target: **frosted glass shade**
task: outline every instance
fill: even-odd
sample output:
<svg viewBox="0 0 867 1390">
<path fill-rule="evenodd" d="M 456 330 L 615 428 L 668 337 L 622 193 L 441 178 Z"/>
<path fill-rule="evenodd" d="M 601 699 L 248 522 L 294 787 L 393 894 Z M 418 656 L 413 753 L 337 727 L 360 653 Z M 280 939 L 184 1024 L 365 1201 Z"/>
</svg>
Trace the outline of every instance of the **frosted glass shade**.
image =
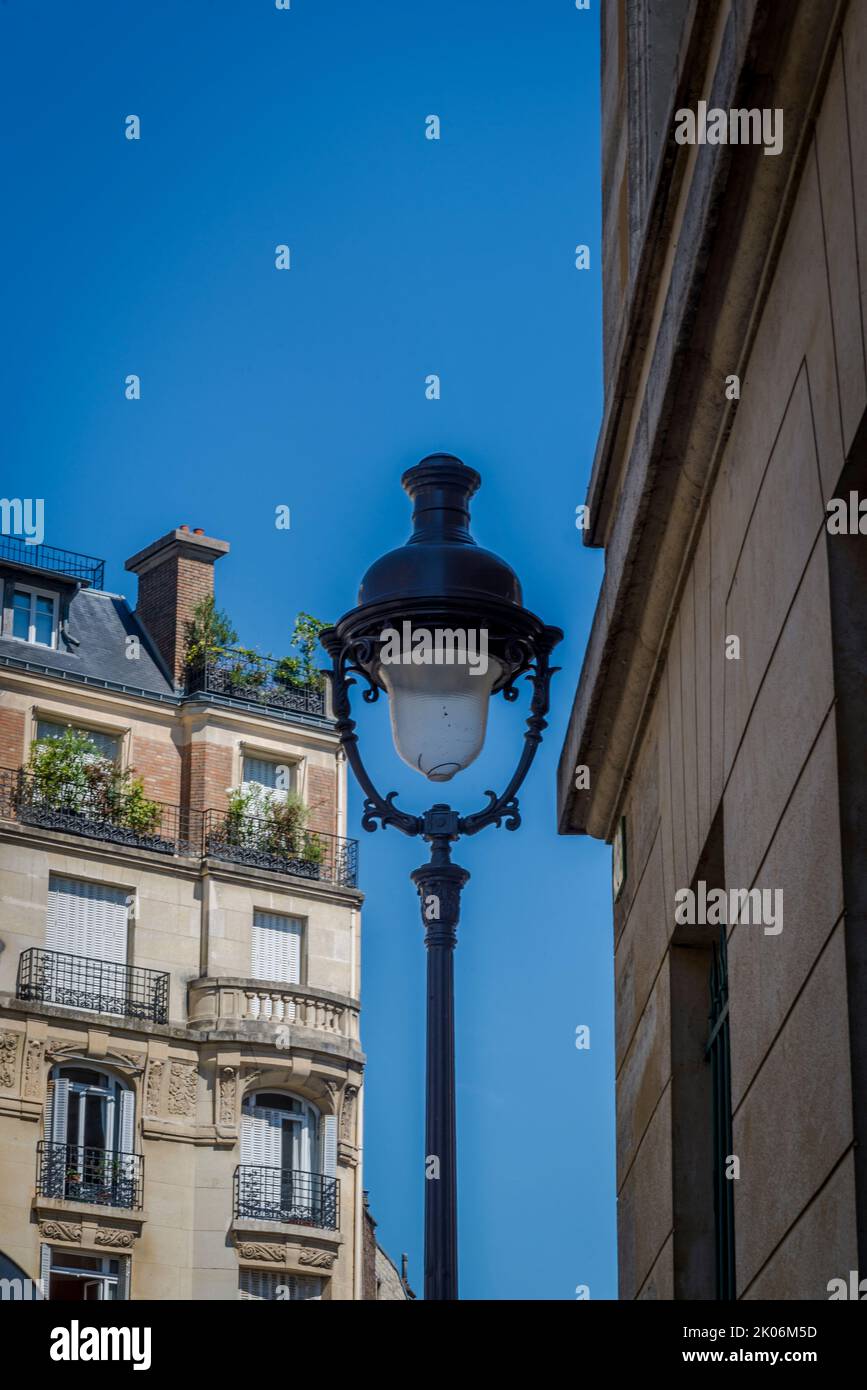
<svg viewBox="0 0 867 1390">
<path fill-rule="evenodd" d="M 393 741 L 398 754 L 404 762 L 433 782 L 445 782 L 474 761 L 482 749 L 486 732 L 488 707 L 492 689 L 503 673 L 501 662 L 489 657 L 485 674 L 472 674 L 468 664 L 381 664 L 379 675 L 388 693 Z"/>
</svg>

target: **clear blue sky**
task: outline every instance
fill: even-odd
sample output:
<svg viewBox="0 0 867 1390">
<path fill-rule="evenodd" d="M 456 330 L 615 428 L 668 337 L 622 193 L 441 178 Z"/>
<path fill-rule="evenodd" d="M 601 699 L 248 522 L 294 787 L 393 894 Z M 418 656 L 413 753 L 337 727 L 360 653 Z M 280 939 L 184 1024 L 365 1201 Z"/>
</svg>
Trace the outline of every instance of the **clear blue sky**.
<svg viewBox="0 0 867 1390">
<path fill-rule="evenodd" d="M 615 1296 L 610 851 L 602 844 L 555 834 L 555 769 L 603 565 L 581 542 L 573 520 L 585 491 L 601 410 L 599 249 L 598 4 L 579 12 L 570 0 L 441 0 L 436 6 L 399 0 L 294 0 L 286 13 L 267 0 L 151 0 L 145 5 L 4 0 L 0 8 L 4 215 L 3 495 L 44 497 L 47 541 L 106 557 L 108 588 L 135 596 L 123 559 L 175 525 L 199 526 L 233 545 L 217 571 L 218 595 L 246 644 L 281 654 L 299 608 L 331 620 L 351 606 L 367 563 L 408 534 L 409 508 L 398 482 L 403 469 L 436 449 L 457 453 L 484 477 L 473 511 L 476 538 L 508 559 L 522 576 L 527 605 L 566 630 L 547 741 L 521 799 L 525 823 L 516 834 L 490 829 L 460 847 L 459 861 L 470 870 L 457 958 L 461 1291 L 463 1297 L 571 1299 L 582 1282 L 596 1299 Z M 395 1258 L 408 1250 L 413 1284 L 422 1284 L 424 951 L 416 895 L 407 877 L 423 850 L 394 831 L 363 835 L 353 787 L 350 824 L 362 840 L 364 1044 L 368 1054 L 365 1177 L 382 1242 Z M 487 751 L 450 789 L 460 810 L 473 810 L 512 771 L 527 700 L 518 708 L 496 703 Z M 439 797 L 393 755 L 382 710 L 365 711 L 369 761 L 381 783 L 417 811 Z M 591 245 L 592 271 L 574 269 L 575 244 Z M 277 243 L 291 246 L 291 271 L 273 268 Z M 123 398 L 128 373 L 141 375 L 141 401 Z M 425 376 L 441 375 L 441 400 L 425 400 Z M 441 141 L 424 139 L 426 115 L 440 115 Z M 124 139 L 126 115 L 141 117 L 141 141 Z M 577 1025 L 591 1025 L 590 1052 L 574 1048 Z M 275 530 L 274 508 L 291 507 L 291 530 Z"/>
</svg>

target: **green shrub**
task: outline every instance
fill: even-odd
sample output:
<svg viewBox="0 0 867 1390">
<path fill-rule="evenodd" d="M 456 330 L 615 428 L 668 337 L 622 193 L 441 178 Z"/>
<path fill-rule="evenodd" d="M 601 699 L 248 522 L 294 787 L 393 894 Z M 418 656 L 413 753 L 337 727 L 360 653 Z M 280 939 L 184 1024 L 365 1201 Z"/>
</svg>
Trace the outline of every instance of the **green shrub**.
<svg viewBox="0 0 867 1390">
<path fill-rule="evenodd" d="M 104 818 L 141 833 L 149 833 L 159 825 L 161 810 L 159 803 L 146 797 L 141 778 L 135 777 L 133 769 L 122 770 L 110 759 L 101 754 L 91 739 L 83 732 L 67 727 L 61 736 L 47 736 L 32 743 L 26 770 L 31 779 L 31 796 L 34 804 L 91 815 L 95 818 Z"/>
</svg>

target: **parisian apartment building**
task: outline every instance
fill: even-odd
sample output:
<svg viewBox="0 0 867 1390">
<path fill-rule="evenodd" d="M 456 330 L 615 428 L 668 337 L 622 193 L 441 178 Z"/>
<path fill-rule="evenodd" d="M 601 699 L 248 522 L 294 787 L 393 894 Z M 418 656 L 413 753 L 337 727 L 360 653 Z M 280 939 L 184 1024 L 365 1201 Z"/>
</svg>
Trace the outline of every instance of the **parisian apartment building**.
<svg viewBox="0 0 867 1390">
<path fill-rule="evenodd" d="M 867 1268 L 867 372 L 867 166 L 852 154 L 867 147 L 867 2 L 792 0 L 783 3 L 615 0 L 602 6 L 604 410 L 586 503 L 585 543 L 605 550 L 605 573 L 557 775 L 560 832 L 590 835 L 612 846 L 619 1286 L 621 1299 L 828 1299 L 832 1283 Z M 605 932 L 607 924 L 581 919 L 576 930 Z"/>
<path fill-rule="evenodd" d="M 147 545 L 127 561 L 136 600 L 105 591 L 101 559 L 8 537 L 0 539 L 0 1238 L 0 1264 L 57 1300 L 354 1300 L 364 1294 L 365 1210 L 361 1183 L 363 1054 L 359 1042 L 360 907 L 356 841 L 347 837 L 346 777 L 326 686 L 287 664 L 205 641 L 192 659 L 189 632 L 214 597 L 214 569 L 230 545 L 184 525 Z"/>
</svg>

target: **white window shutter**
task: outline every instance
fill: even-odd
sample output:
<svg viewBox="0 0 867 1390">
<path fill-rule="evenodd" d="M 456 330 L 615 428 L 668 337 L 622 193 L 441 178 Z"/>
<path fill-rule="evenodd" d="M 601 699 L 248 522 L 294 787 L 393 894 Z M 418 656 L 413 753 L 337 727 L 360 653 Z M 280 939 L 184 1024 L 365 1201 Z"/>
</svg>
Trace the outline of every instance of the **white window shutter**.
<svg viewBox="0 0 867 1390">
<path fill-rule="evenodd" d="M 288 761 L 273 761 L 244 755 L 243 763 L 243 783 L 245 787 L 252 785 L 265 787 L 279 795 L 285 797 L 288 791 L 294 789 L 296 778 L 294 765 Z M 280 768 L 284 769 L 284 786 L 278 788 L 278 772 Z"/>
<path fill-rule="evenodd" d="M 68 1102 L 70 1083 L 67 1078 L 57 1077 L 49 1084 L 45 1110 L 45 1137 L 48 1142 L 59 1144 L 68 1142 L 67 1128 Z"/>
<path fill-rule="evenodd" d="M 109 962 L 126 964 L 129 909 L 129 895 L 126 890 L 52 875 L 49 884 L 46 944 L 48 949 Z"/>
<path fill-rule="evenodd" d="M 268 1271 L 241 1268 L 239 1272 L 239 1288 L 240 1298 L 244 1300 L 276 1300 L 278 1289 L 285 1290 L 281 1297 L 293 1301 L 317 1300 L 321 1298 L 322 1282 L 321 1278 L 298 1276 Z"/>
<path fill-rule="evenodd" d="M 321 1143 L 322 1163 L 322 1175 L 335 1178 L 337 1165 L 337 1118 L 333 1115 L 324 1115 L 322 1119 L 322 1139 Z"/>
<path fill-rule="evenodd" d="M 256 980 L 296 984 L 300 982 L 300 948 L 302 924 L 298 919 L 260 911 L 255 911 L 252 930 L 251 977 Z"/>
<path fill-rule="evenodd" d="M 117 1299 L 121 1301 L 126 1301 L 130 1299 L 130 1287 L 131 1261 L 130 1257 L 120 1257 L 119 1264 L 117 1287 Z"/>
<path fill-rule="evenodd" d="M 243 1300 L 272 1300 L 276 1298 L 277 1276 L 274 1272 L 249 1269 L 241 1269 L 239 1273 L 240 1295 Z"/>
<path fill-rule="evenodd" d="M 48 1300 L 50 1296 L 51 1247 L 45 1243 L 40 1246 L 40 1274 L 39 1274 L 41 1293 L 43 1299 Z"/>
<path fill-rule="evenodd" d="M 120 1109 L 118 1139 L 118 1151 L 127 1154 L 133 1154 L 135 1150 L 135 1094 L 131 1088 L 125 1088 L 120 1091 Z"/>
<path fill-rule="evenodd" d="M 282 1167 L 282 1130 L 283 1112 L 262 1107 L 252 1106 L 242 1115 L 241 1136 L 241 1163 L 260 1166 L 278 1168 Z"/>
</svg>

